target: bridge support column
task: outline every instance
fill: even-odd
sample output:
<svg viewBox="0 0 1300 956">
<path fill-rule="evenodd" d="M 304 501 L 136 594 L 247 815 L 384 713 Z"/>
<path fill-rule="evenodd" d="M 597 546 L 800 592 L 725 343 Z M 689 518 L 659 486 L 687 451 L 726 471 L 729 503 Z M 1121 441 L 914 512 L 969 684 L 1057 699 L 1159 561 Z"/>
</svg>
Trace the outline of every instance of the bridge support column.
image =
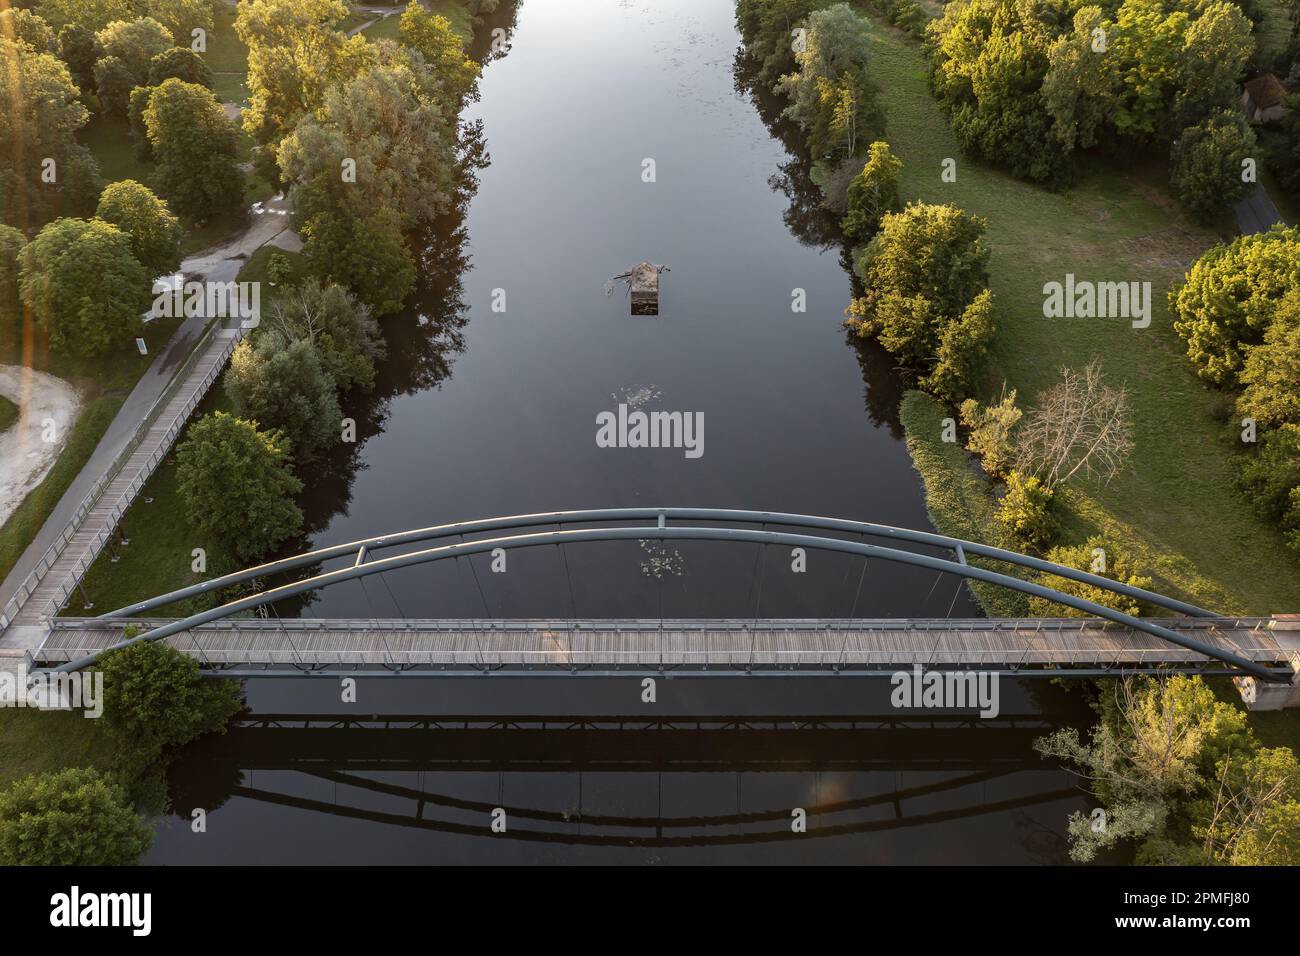
<svg viewBox="0 0 1300 956">
<path fill-rule="evenodd" d="M 1263 682 L 1251 677 L 1233 678 L 1248 710 L 1265 711 L 1300 708 L 1300 614 L 1275 614 L 1268 625 L 1279 645 L 1289 653 L 1295 675 L 1289 684 Z"/>
</svg>

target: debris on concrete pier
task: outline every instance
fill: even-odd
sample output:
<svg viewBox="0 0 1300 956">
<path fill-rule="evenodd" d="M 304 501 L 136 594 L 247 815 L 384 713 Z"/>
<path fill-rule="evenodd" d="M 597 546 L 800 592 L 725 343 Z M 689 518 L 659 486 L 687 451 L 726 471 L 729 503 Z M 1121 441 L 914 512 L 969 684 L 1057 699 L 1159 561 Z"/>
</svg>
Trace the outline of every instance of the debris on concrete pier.
<svg viewBox="0 0 1300 956">
<path fill-rule="evenodd" d="M 657 315 L 659 298 L 659 277 L 662 272 L 670 271 L 668 267 L 653 264 L 647 260 L 639 263 L 627 272 L 612 277 L 607 282 L 605 287 L 607 295 L 611 293 L 616 283 L 620 281 L 624 282 L 630 295 L 631 315 Z"/>
</svg>

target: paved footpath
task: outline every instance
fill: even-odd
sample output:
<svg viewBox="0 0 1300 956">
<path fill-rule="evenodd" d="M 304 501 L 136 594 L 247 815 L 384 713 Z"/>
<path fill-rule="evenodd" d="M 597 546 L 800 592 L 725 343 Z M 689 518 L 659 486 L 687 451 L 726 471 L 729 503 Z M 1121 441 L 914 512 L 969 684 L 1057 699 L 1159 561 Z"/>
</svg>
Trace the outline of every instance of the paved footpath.
<svg viewBox="0 0 1300 956">
<path fill-rule="evenodd" d="M 166 435 L 180 409 L 196 405 L 221 370 L 212 363 L 223 363 L 234 343 L 230 333 L 204 338 L 207 316 L 187 318 L 133 389 L 87 462 L 0 587 L 0 648 L 33 647 L 39 640 L 39 622 L 52 598 L 72 590 L 84 568 L 69 579 L 69 570 L 89 565 L 122 515 L 113 513 L 125 489 L 135 481 L 151 458 L 157 458 L 144 475 L 146 479 L 177 437 Z M 234 240 L 184 261 L 181 268 L 187 280 L 233 281 L 250 255 L 263 245 L 292 245 L 287 203 L 279 199 L 258 206 L 250 226 Z M 154 420 L 122 468 L 104 489 L 99 487 L 140 431 L 153 410 Z M 185 378 L 160 407 L 165 390 L 188 361 Z M 34 589 L 16 615 L 12 601 Z M 81 513 L 88 496 L 98 491 L 96 502 L 85 514 Z M 41 570 L 45 575 L 37 584 L 31 576 Z M 202 341 L 204 354 L 191 356 Z"/>
<path fill-rule="evenodd" d="M 118 455 L 125 456 L 97 476 L 86 497 L 75 506 L 69 522 L 55 532 L 54 539 L 2 610 L 8 625 L 0 636 L 0 648 L 33 648 L 47 630 L 42 620 L 64 603 L 114 533 L 119 521 L 160 462 L 166 457 L 189 416 L 219 376 L 231 352 L 243 333 L 240 329 L 215 328 L 201 342 L 176 381 L 144 418 Z"/>
</svg>

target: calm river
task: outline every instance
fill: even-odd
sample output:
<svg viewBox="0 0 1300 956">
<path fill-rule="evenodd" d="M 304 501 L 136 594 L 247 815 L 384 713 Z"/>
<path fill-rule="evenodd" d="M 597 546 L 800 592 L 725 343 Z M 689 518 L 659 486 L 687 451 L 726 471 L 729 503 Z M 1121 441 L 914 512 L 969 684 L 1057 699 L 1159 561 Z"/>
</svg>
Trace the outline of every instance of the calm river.
<svg viewBox="0 0 1300 956">
<path fill-rule="evenodd" d="M 466 109 L 491 157 L 463 211 L 430 240 L 419 302 L 385 323 L 391 352 L 375 393 L 352 406 L 363 441 L 309 484 L 308 514 L 314 546 L 457 519 L 577 508 L 669 505 L 781 510 L 929 528 L 920 486 L 893 418 L 900 387 L 886 359 L 850 344 L 840 325 L 851 287 L 828 221 L 809 205 L 806 173 L 783 144 L 772 103 L 755 100 L 737 63 L 738 36 L 728 0 L 530 0 L 486 25 L 508 29 L 509 49 L 486 63 L 479 102 Z M 1029 743 L 1052 726 L 1087 719 L 1086 709 L 1046 682 L 1003 683 L 1000 719 L 977 729 L 952 718 L 934 727 L 889 727 L 888 682 L 846 679 L 661 680 L 657 704 L 641 703 L 639 679 L 623 681 L 523 680 L 361 681 L 356 704 L 342 704 L 334 681 L 249 682 L 250 719 L 185 751 L 170 773 L 176 815 L 160 822 L 151 863 L 700 862 L 1062 862 L 1066 814 L 1086 806 L 1069 775 L 1041 763 Z M 340 586 L 289 612 L 315 616 L 969 616 L 976 613 L 954 580 L 895 565 L 862 565 L 843 555 L 810 554 L 808 573 L 791 574 L 788 550 L 683 542 L 664 555 L 678 574 L 648 577 L 633 541 L 554 550 L 512 553 L 507 574 L 491 574 L 485 562 L 423 566 Z M 598 448 L 595 416 L 620 404 L 703 415 L 703 450 Z M 632 317 L 622 288 L 606 296 L 605 280 L 644 259 L 668 266 L 659 317 Z M 308 715 L 404 718 L 333 725 Z M 429 727 L 419 716 L 463 715 L 459 726 Z M 796 728 L 784 717 L 823 715 L 819 729 Z M 807 811 L 808 833 L 791 833 L 791 809 Z M 190 810 L 207 810 L 206 833 L 191 832 Z M 506 810 L 506 833 L 491 832 L 493 809 Z M 541 721 L 544 716 L 591 716 L 591 724 Z M 791 311 L 795 289 L 805 290 L 806 312 Z M 514 727 L 469 717 L 515 716 Z M 646 723 L 691 714 L 704 722 Z"/>
</svg>

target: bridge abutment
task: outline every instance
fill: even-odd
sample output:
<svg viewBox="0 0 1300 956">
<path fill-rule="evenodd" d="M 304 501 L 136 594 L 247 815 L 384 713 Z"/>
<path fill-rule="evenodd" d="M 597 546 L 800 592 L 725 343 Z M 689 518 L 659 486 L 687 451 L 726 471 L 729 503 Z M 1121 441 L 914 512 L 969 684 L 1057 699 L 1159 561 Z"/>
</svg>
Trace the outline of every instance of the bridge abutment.
<svg viewBox="0 0 1300 956">
<path fill-rule="evenodd" d="M 1279 614 L 1272 617 L 1269 626 L 1279 646 L 1289 654 L 1295 675 L 1290 683 L 1266 683 L 1251 677 L 1239 677 L 1233 679 L 1247 709 L 1254 711 L 1271 711 L 1300 708 L 1300 614 Z"/>
</svg>

